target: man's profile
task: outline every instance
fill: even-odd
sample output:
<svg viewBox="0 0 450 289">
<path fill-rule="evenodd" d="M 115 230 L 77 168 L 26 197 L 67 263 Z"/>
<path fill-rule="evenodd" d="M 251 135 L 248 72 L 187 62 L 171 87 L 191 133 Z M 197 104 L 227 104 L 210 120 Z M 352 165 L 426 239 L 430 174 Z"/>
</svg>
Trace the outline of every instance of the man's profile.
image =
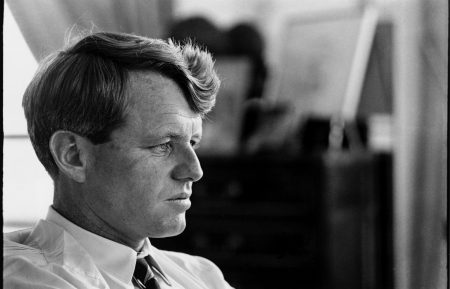
<svg viewBox="0 0 450 289">
<path fill-rule="evenodd" d="M 45 59 L 24 94 L 23 103 L 30 138 L 37 155 L 54 182 L 54 198 L 45 220 L 40 220 L 32 229 L 4 234 L 4 288 L 231 288 L 216 265 L 206 259 L 181 253 L 160 250 L 152 246 L 149 239 L 179 235 L 186 226 L 185 213 L 191 205 L 192 184 L 200 179 L 203 173 L 195 151 L 202 137 L 202 117 L 213 108 L 220 82 L 214 70 L 211 55 L 189 42 L 183 45 L 133 35 L 101 32 L 87 35 L 75 43 Z"/>
</svg>

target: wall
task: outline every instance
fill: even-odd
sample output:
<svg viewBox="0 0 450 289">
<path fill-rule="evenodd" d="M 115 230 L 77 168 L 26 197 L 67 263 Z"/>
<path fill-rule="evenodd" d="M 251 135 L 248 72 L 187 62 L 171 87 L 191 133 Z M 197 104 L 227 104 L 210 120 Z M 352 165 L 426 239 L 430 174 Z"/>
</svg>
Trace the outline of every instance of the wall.
<svg viewBox="0 0 450 289">
<path fill-rule="evenodd" d="M 317 12 L 353 9 L 369 2 L 375 3 L 380 9 L 382 17 L 389 17 L 392 12 L 390 8 L 395 0 L 378 0 L 374 1 L 360 0 L 330 0 L 326 1 L 304 0 L 248 0 L 244 1 L 238 0 L 211 0 L 206 2 L 201 0 L 173 0 L 173 18 L 183 18 L 195 15 L 202 15 L 207 17 L 216 23 L 220 27 L 227 28 L 238 22 L 253 22 L 264 36 L 267 42 L 266 54 L 269 65 L 275 70 L 279 64 L 283 38 L 282 32 L 286 23 L 291 18 L 305 16 Z"/>
<path fill-rule="evenodd" d="M 395 265 L 396 289 L 423 289 L 446 288 L 446 262 L 447 258 L 445 229 L 447 222 L 446 208 L 447 144 L 447 93 L 448 2 L 444 0 L 429 1 L 405 0 L 397 3 L 395 19 L 394 84 L 395 147 L 394 162 L 395 189 L 394 202 Z"/>
</svg>

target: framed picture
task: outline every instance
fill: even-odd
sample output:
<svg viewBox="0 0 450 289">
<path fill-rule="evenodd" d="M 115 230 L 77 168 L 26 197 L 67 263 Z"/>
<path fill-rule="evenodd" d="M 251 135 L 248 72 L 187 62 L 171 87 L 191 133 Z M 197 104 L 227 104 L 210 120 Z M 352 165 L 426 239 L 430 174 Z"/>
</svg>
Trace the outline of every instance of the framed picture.
<svg viewBox="0 0 450 289">
<path fill-rule="evenodd" d="M 376 27 L 377 17 L 376 11 L 370 8 L 339 11 L 330 11 L 298 16 L 287 19 L 282 44 L 281 69 L 269 96 L 273 101 L 288 102 L 294 107 L 296 116 L 300 118 L 311 116 L 325 118 L 338 117 L 346 119 L 354 119 L 359 102 L 361 89 Z"/>
<path fill-rule="evenodd" d="M 200 147 L 197 152 L 202 155 L 232 155 L 238 152 L 244 110 L 245 108 L 245 99 L 249 89 L 250 78 L 251 74 L 251 64 L 249 59 L 241 57 L 221 57 L 216 59 L 215 66 L 221 82 L 221 86 L 216 99 L 216 105 L 203 122 L 203 135 Z"/>
</svg>

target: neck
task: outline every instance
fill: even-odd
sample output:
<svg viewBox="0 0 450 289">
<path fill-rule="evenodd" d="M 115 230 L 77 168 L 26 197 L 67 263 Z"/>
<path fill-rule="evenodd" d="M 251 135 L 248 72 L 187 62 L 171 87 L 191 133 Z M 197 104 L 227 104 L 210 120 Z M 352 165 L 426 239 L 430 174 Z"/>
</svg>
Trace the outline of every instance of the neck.
<svg viewBox="0 0 450 289">
<path fill-rule="evenodd" d="M 81 197 L 83 194 L 83 189 L 79 187 L 75 188 L 72 186 L 65 186 L 57 185 L 55 181 L 55 187 L 53 203 L 52 207 L 61 215 L 76 225 L 90 232 L 115 242 L 128 246 L 138 252 L 144 244 L 145 238 L 132 238 L 127 234 L 122 233 L 118 231 L 99 216 L 90 208 L 89 204 L 85 203 Z"/>
</svg>

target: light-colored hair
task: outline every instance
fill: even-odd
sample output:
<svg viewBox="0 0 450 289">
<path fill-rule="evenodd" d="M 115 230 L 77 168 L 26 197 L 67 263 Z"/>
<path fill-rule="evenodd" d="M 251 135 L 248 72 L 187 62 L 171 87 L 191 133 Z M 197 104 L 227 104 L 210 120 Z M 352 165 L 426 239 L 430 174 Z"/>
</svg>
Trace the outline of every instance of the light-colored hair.
<svg viewBox="0 0 450 289">
<path fill-rule="evenodd" d="M 191 109 L 202 116 L 209 112 L 214 105 L 220 82 L 214 69 L 211 55 L 190 42 L 183 44 L 176 44 L 169 40 L 152 39 L 129 34 L 100 32 L 87 35 L 63 50 L 55 53 L 44 59 L 24 95 L 23 104 L 30 138 L 39 160 L 54 179 L 59 173 L 49 148 L 49 140 L 57 130 L 68 130 L 87 138 L 95 144 L 108 142 L 111 132 L 124 123 L 128 101 L 125 91 L 130 71 L 155 71 L 175 81 L 182 90 Z"/>
</svg>

